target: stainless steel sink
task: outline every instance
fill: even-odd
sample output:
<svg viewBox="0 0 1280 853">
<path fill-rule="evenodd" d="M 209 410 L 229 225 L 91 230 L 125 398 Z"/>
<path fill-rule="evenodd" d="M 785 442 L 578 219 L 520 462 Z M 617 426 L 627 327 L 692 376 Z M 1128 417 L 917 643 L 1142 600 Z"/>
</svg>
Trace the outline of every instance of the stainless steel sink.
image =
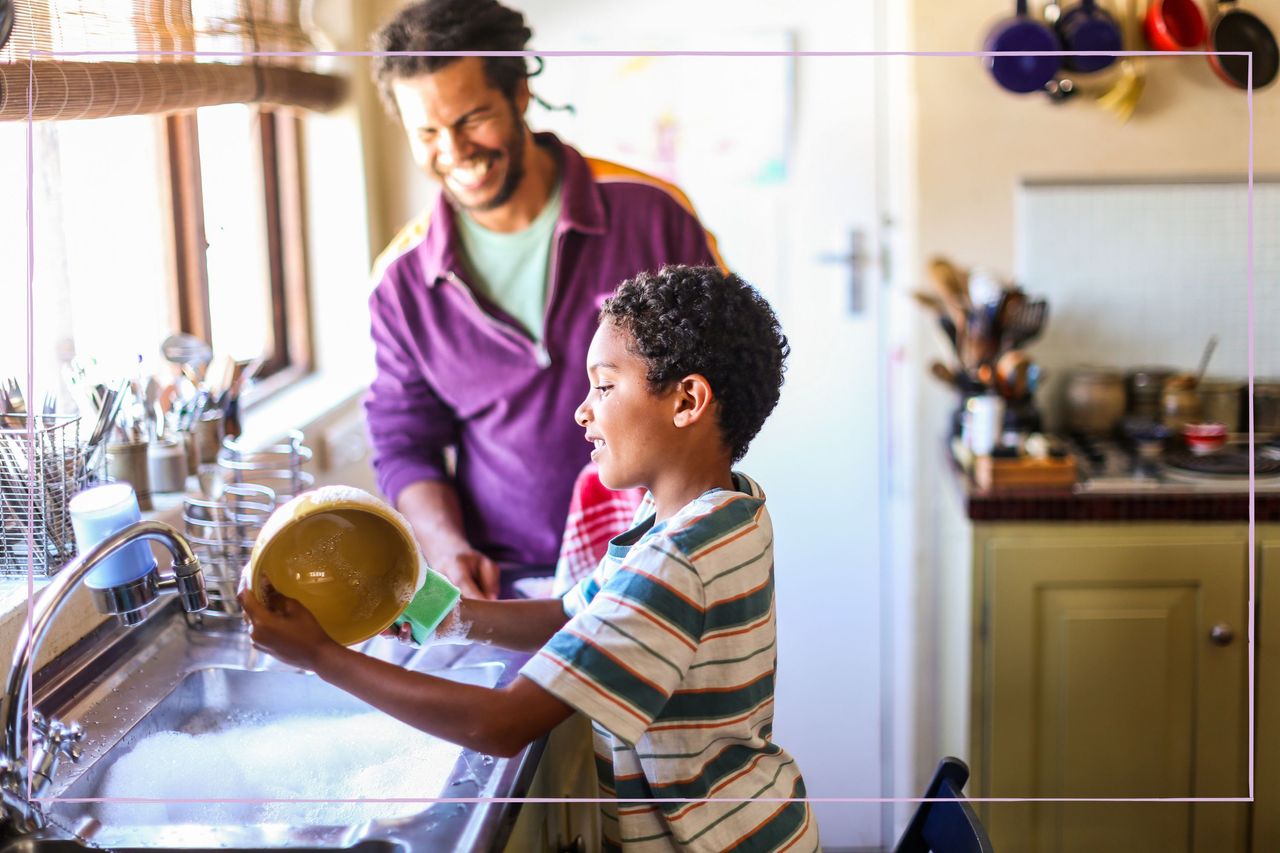
<svg viewBox="0 0 1280 853">
<path fill-rule="evenodd" d="M 508 761 L 478 754 L 410 728 L 312 675 L 291 669 L 253 650 L 242 633 L 194 631 L 176 612 L 120 636 L 110 666 L 98 658 L 62 673 L 37 692 L 42 710 L 83 723 L 88 731 L 84 759 L 54 782 L 54 797 L 46 803 L 52 830 L 10 842 L 0 853 L 84 850 L 71 836 L 111 850 L 293 849 L 383 851 L 488 849 L 501 841 L 514 818 L 513 806 L 483 799 L 522 796 L 540 753 L 541 743 Z M 523 658 L 483 647 L 441 647 L 418 653 L 379 638 L 366 650 L 405 666 L 461 682 L 493 687 L 510 681 Z M 481 802 L 429 802 L 441 798 L 478 798 Z M 119 803 L 120 798 L 142 798 L 148 802 Z"/>
</svg>

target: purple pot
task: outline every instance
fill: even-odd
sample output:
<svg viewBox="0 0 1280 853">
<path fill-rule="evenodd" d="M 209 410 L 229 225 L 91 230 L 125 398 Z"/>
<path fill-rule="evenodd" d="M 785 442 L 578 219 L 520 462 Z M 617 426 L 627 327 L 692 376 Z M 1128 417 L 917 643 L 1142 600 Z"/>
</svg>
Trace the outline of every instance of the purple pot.
<svg viewBox="0 0 1280 853">
<path fill-rule="evenodd" d="M 1082 4 L 1063 14 L 1057 23 L 1056 30 L 1064 50 L 1075 51 L 1119 51 L 1123 49 L 1123 41 L 1120 28 L 1110 14 L 1096 6 L 1095 0 L 1083 0 Z M 1078 72 L 1092 72 L 1102 70 L 1115 62 L 1116 56 L 1077 56 L 1064 57 L 1065 67 Z"/>
<path fill-rule="evenodd" d="M 1026 0 L 1018 0 L 1016 15 L 999 23 L 989 34 L 984 48 L 986 52 L 1013 53 L 1056 51 L 1061 49 L 1054 31 L 1043 23 L 1028 16 Z M 1010 92 L 1023 94 L 1042 90 L 1054 77 L 1061 65 L 1060 57 L 1045 55 L 986 56 L 986 63 L 998 85 Z"/>
</svg>

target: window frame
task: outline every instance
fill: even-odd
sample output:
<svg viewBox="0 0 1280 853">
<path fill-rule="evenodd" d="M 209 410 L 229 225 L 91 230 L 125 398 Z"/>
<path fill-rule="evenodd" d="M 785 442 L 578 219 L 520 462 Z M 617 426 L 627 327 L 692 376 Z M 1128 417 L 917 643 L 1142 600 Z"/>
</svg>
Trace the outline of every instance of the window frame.
<svg viewBox="0 0 1280 853">
<path fill-rule="evenodd" d="M 314 357 L 308 282 L 301 116 L 288 108 L 256 108 L 265 216 L 271 304 L 270 350 L 253 386 L 240 396 L 242 410 L 247 409 L 314 371 Z M 204 213 L 197 118 L 194 110 L 165 116 L 162 126 L 172 225 L 169 241 L 174 297 L 171 301 L 171 325 L 177 330 L 212 342 Z"/>
</svg>

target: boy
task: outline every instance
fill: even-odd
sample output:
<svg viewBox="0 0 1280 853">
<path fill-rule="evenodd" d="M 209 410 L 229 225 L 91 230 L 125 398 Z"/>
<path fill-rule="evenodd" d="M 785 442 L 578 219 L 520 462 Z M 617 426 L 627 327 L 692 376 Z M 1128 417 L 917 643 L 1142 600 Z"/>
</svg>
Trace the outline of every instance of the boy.
<svg viewBox="0 0 1280 853">
<path fill-rule="evenodd" d="M 561 600 L 503 601 L 464 599 L 440 631 L 535 653 L 512 684 L 500 689 L 455 684 L 364 656 L 331 641 L 299 603 L 278 597 L 267 610 L 249 594 L 241 595 L 254 644 L 280 659 L 308 670 L 410 724 L 481 752 L 510 756 L 578 710 L 592 720 L 602 796 L 618 798 L 604 807 L 605 849 L 630 851 L 819 850 L 818 831 L 795 760 L 771 741 L 775 659 L 771 524 L 759 486 L 732 469 L 777 403 L 788 346 L 770 307 L 746 282 L 711 267 L 668 267 L 627 280 L 604 305 L 586 358 L 591 391 L 575 413 L 606 487 L 648 489 L 653 513 L 613 541 L 599 567 Z"/>
</svg>

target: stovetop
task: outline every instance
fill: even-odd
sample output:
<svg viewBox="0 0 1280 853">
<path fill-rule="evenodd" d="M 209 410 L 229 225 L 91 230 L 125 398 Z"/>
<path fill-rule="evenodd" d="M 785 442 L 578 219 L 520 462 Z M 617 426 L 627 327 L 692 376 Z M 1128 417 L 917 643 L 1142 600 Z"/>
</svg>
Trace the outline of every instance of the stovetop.
<svg viewBox="0 0 1280 853">
<path fill-rule="evenodd" d="M 1167 449 L 1158 459 L 1142 459 L 1133 448 L 1117 440 L 1103 440 L 1073 435 L 1067 443 L 1077 457 L 1081 475 L 1080 491 L 1091 492 L 1158 491 L 1240 492 L 1249 490 L 1249 457 L 1247 436 L 1237 436 L 1220 450 L 1200 456 L 1184 449 Z M 1280 439 L 1271 439 L 1265 442 L 1256 442 L 1253 451 L 1255 491 L 1280 491 Z"/>
</svg>

